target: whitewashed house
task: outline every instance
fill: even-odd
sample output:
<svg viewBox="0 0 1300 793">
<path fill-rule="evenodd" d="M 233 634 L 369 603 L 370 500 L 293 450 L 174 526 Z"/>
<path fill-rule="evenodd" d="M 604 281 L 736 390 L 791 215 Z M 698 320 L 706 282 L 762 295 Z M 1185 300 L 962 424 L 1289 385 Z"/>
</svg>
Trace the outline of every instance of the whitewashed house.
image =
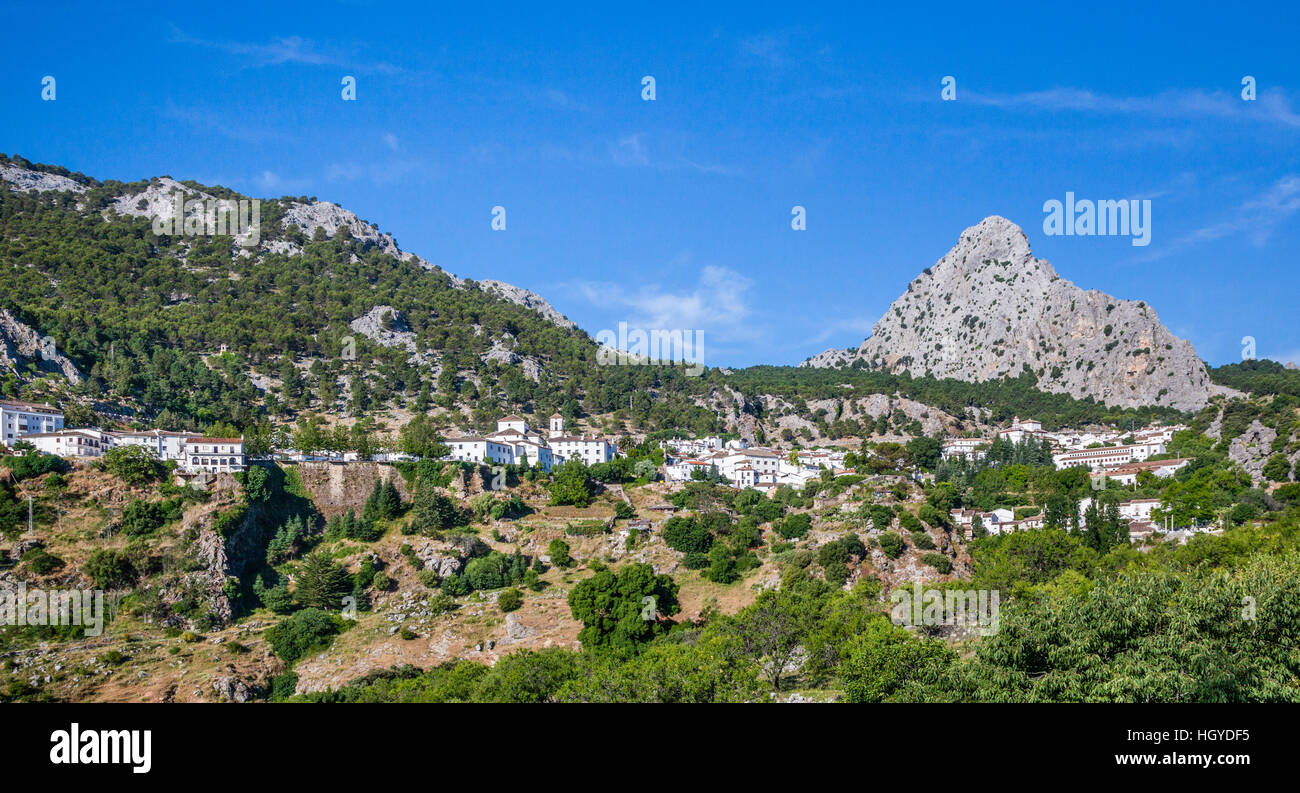
<svg viewBox="0 0 1300 793">
<path fill-rule="evenodd" d="M 10 447 L 21 437 L 28 434 L 56 432 L 64 428 L 64 415 L 62 411 L 48 403 L 40 404 L 14 401 L 0 400 L 0 443 Z"/>
<path fill-rule="evenodd" d="M 997 436 L 1014 444 L 1021 443 L 1024 439 L 1038 436 L 1042 434 L 1042 426 L 1040 422 L 1033 420 L 1021 420 L 1017 415 L 1013 420 L 1011 427 L 999 431 Z"/>
<path fill-rule="evenodd" d="M 492 440 L 479 436 L 447 437 L 444 442 L 450 450 L 449 459 L 467 462 L 507 465 L 514 464 L 514 448 L 512 444 Z"/>
<path fill-rule="evenodd" d="M 183 455 L 179 467 L 183 471 L 191 473 L 231 473 L 245 470 L 244 444 L 242 438 L 189 437 L 185 439 L 183 446 Z"/>
<path fill-rule="evenodd" d="M 618 455 L 617 443 L 606 439 L 576 435 L 565 435 L 564 418 L 557 413 L 550 416 L 548 436 L 546 440 L 554 455 L 562 461 L 578 458 L 588 465 L 610 462 Z"/>
<path fill-rule="evenodd" d="M 112 439 L 109 433 L 93 429 L 64 429 L 53 432 L 30 433 L 23 436 L 22 440 L 29 442 L 39 451 L 67 458 L 91 458 L 100 457 L 112 447 Z"/>
<path fill-rule="evenodd" d="M 971 460 L 976 460 L 984 458 L 984 452 L 980 447 L 987 447 L 988 442 L 982 438 L 946 438 L 941 448 L 941 456 L 945 461 L 958 456 L 964 456 Z"/>
<path fill-rule="evenodd" d="M 114 446 L 140 446 L 147 449 L 160 460 L 182 460 L 186 441 L 200 437 L 200 433 L 188 432 L 172 432 L 160 430 L 142 430 L 140 431 L 120 431 L 108 433 Z"/>
</svg>

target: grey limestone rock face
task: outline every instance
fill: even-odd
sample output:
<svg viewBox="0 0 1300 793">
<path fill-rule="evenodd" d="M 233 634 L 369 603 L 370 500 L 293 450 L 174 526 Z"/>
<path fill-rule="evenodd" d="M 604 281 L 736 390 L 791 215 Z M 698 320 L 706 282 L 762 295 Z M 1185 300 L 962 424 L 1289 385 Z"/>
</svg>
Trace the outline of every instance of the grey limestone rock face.
<svg viewBox="0 0 1300 793">
<path fill-rule="evenodd" d="M 964 231 L 958 243 L 947 254 L 912 281 L 873 328 L 872 335 L 857 349 L 827 350 L 800 365 L 837 368 L 863 359 L 872 368 L 974 382 L 1019 376 L 1026 368 L 1038 376 L 1038 388 L 1124 407 L 1157 405 L 1192 411 L 1205 405 L 1214 391 L 1207 370 L 1191 343 L 1172 334 L 1146 302 L 1118 299 L 1096 290 L 1084 290 L 1059 276 L 1049 262 L 1034 257 L 1023 230 L 1005 218 L 993 216 Z"/>
</svg>

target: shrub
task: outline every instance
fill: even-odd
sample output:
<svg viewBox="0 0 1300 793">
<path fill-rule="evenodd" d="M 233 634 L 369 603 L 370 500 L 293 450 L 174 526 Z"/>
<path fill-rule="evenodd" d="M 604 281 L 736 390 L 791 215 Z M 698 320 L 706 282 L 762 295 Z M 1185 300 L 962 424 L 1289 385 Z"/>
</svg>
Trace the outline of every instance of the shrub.
<svg viewBox="0 0 1300 793">
<path fill-rule="evenodd" d="M 62 568 L 65 564 L 63 560 L 49 553 L 42 548 L 33 548 L 24 554 L 21 561 L 29 570 L 38 575 L 45 575 Z"/>
<path fill-rule="evenodd" d="M 1278 487 L 1273 494 L 1276 499 L 1287 504 L 1300 504 L 1300 483 L 1292 483 Z"/>
<path fill-rule="evenodd" d="M 128 445 L 111 448 L 103 457 L 104 469 L 110 473 L 117 476 L 128 485 L 141 486 L 162 479 L 166 470 L 163 464 L 145 448 L 141 446 Z"/>
<path fill-rule="evenodd" d="M 325 647 L 340 630 L 336 621 L 330 614 L 315 608 L 305 608 L 282 621 L 266 631 L 265 637 L 272 650 L 287 664 L 291 664 L 313 650 Z"/>
<path fill-rule="evenodd" d="M 800 538 L 806 535 L 811 528 L 812 520 L 808 513 L 791 514 L 773 525 L 782 537 L 789 540 Z"/>
<path fill-rule="evenodd" d="M 267 588 L 263 580 L 262 576 L 258 576 L 253 582 L 253 590 L 255 595 L 265 607 L 278 614 L 289 614 L 293 609 L 293 599 L 288 587 L 288 579 L 280 579 L 273 587 Z"/>
<path fill-rule="evenodd" d="M 677 516 L 666 520 L 662 534 L 666 543 L 673 549 L 683 553 L 707 553 L 713 545 L 713 535 L 696 518 Z"/>
<path fill-rule="evenodd" d="M 952 563 L 948 556 L 938 553 L 927 553 L 922 557 L 922 561 L 934 568 L 941 573 L 946 574 L 950 572 L 952 568 Z"/>
<path fill-rule="evenodd" d="M 1291 467 L 1289 460 L 1284 454 L 1275 454 L 1267 461 L 1262 470 L 1263 476 L 1270 481 L 1279 482 L 1287 481 L 1290 475 Z"/>
<path fill-rule="evenodd" d="M 855 533 L 846 533 L 838 542 L 845 548 L 849 555 L 861 558 L 865 557 L 866 553 L 865 547 L 861 539 Z"/>
<path fill-rule="evenodd" d="M 838 565 L 843 565 L 849 560 L 849 552 L 843 543 L 836 541 L 825 544 L 819 549 L 817 559 L 819 564 L 824 568 L 828 568 Z"/>
<path fill-rule="evenodd" d="M 870 518 L 873 528 L 882 531 L 889 530 L 894 516 L 894 512 L 884 505 L 872 504 L 865 508 L 866 515 Z"/>
<path fill-rule="evenodd" d="M 83 572 L 92 579 L 96 588 L 106 590 L 121 588 L 129 585 L 134 581 L 135 573 L 125 554 L 117 550 L 97 549 L 92 552 L 83 566 Z"/>
<path fill-rule="evenodd" d="M 927 550 L 932 550 L 936 548 L 934 541 L 928 533 L 924 531 L 916 531 L 911 534 L 914 546 L 920 549 Z"/>
<path fill-rule="evenodd" d="M 50 472 L 52 480 L 56 475 L 62 480 L 62 472 L 66 472 L 70 466 L 64 459 L 55 455 L 47 454 L 32 450 L 20 455 L 0 458 L 0 464 L 10 469 L 15 479 L 19 481 Z"/>
<path fill-rule="evenodd" d="M 444 614 L 454 610 L 457 606 L 452 596 L 444 592 L 438 592 L 429 599 L 429 610 L 434 615 Z"/>
<path fill-rule="evenodd" d="M 161 527 L 166 521 L 166 515 L 161 504 L 137 499 L 128 503 L 123 510 L 121 518 L 122 529 L 129 536 L 138 536 L 147 534 Z"/>
<path fill-rule="evenodd" d="M 428 569 L 418 571 L 417 577 L 421 584 L 430 589 L 437 589 L 441 581 L 440 577 L 436 571 Z"/>
<path fill-rule="evenodd" d="M 889 559 L 896 559 L 901 555 L 905 547 L 904 539 L 896 533 L 892 532 L 884 532 L 879 536 L 878 541 L 882 550 Z"/>
<path fill-rule="evenodd" d="M 229 538 L 234 531 L 242 526 L 248 510 L 247 506 L 241 504 L 219 513 L 216 517 L 213 528 L 224 538 Z"/>
<path fill-rule="evenodd" d="M 293 696 L 296 690 L 298 679 L 298 675 L 292 671 L 287 671 L 279 675 L 273 677 L 271 683 L 271 699 L 274 701 L 281 701 Z"/>
<path fill-rule="evenodd" d="M 271 496 L 269 481 L 269 475 L 266 468 L 254 465 L 243 473 L 242 481 L 244 488 L 244 495 L 247 503 L 262 503 L 268 501 Z"/>
<path fill-rule="evenodd" d="M 949 520 L 946 514 L 930 504 L 926 503 L 921 505 L 918 511 L 919 518 L 932 527 L 942 527 L 947 525 Z"/>
<path fill-rule="evenodd" d="M 569 566 L 572 562 L 569 545 L 564 541 L 558 538 L 551 541 L 548 547 L 548 552 L 552 565 L 563 568 Z"/>
<path fill-rule="evenodd" d="M 693 551 L 685 555 L 682 563 L 685 568 L 692 570 L 698 570 L 703 569 L 709 566 L 709 555 L 698 551 Z"/>
<path fill-rule="evenodd" d="M 522 606 L 523 602 L 522 592 L 515 588 L 504 589 L 498 596 L 497 601 L 498 607 L 504 612 L 511 612 L 516 610 Z"/>
</svg>

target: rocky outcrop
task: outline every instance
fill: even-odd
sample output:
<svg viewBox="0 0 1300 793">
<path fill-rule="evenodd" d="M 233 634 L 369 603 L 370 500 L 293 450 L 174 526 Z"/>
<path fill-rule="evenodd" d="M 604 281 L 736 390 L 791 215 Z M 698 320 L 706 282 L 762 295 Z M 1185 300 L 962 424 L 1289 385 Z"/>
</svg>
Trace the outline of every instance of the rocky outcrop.
<svg viewBox="0 0 1300 793">
<path fill-rule="evenodd" d="M 457 574 L 463 569 L 467 559 L 465 551 L 457 546 L 446 543 L 430 541 L 426 541 L 414 550 L 415 555 L 423 562 L 424 569 L 433 571 L 441 578 Z"/>
<path fill-rule="evenodd" d="M 476 282 L 482 291 L 496 296 L 531 310 L 535 311 L 551 322 L 561 327 L 573 329 L 576 325 L 559 312 L 543 297 L 531 291 L 498 280 L 481 280 Z"/>
<path fill-rule="evenodd" d="M 65 192 L 84 193 L 87 188 L 72 179 L 60 175 L 27 169 L 12 165 L 0 165 L 0 179 L 7 183 L 10 189 L 16 192 L 39 192 L 51 190 Z"/>
<path fill-rule="evenodd" d="M 16 372 L 21 364 L 27 361 L 34 361 L 40 370 L 61 375 L 74 384 L 81 383 L 83 376 L 79 369 L 69 358 L 58 351 L 52 339 L 43 336 L 36 330 L 15 318 L 9 311 L 0 309 L 0 372 Z"/>
<path fill-rule="evenodd" d="M 412 354 L 416 352 L 416 335 L 410 328 L 402 314 L 392 306 L 380 305 L 373 308 L 365 314 L 349 322 L 352 330 L 385 347 L 404 349 Z"/>
<path fill-rule="evenodd" d="M 1125 407 L 1157 404 L 1188 411 L 1205 406 L 1213 392 L 1208 373 L 1189 341 L 1174 336 L 1145 302 L 1118 299 L 1095 290 L 1084 290 L 1059 276 L 1049 262 L 1033 257 L 1025 234 L 1013 222 L 995 215 L 964 231 L 957 245 L 913 281 L 876 324 L 870 337 L 856 350 L 828 350 L 800 365 L 838 368 L 862 360 L 872 368 L 975 382 L 1015 377 L 1027 370 L 1036 374 L 1040 389 Z"/>
<path fill-rule="evenodd" d="M 258 688 L 237 675 L 233 666 L 228 666 L 225 673 L 212 678 L 211 683 L 213 690 L 222 701 L 244 703 L 254 700 L 260 696 L 260 692 Z"/>
<path fill-rule="evenodd" d="M 360 241 L 372 243 L 388 254 L 398 258 L 406 258 L 391 236 L 379 231 L 377 225 L 363 221 L 356 214 L 330 202 L 315 201 L 310 203 L 294 202 L 289 205 L 282 220 L 283 227 L 297 226 L 309 240 L 319 228 L 329 237 L 333 237 L 345 229 L 354 238 Z"/>
<path fill-rule="evenodd" d="M 1271 447 L 1277 435 L 1276 430 L 1262 425 L 1257 418 L 1245 431 L 1230 442 L 1228 452 L 1229 459 L 1238 464 L 1251 476 L 1253 482 L 1257 484 L 1262 480 L 1262 469 L 1271 455 Z"/>
</svg>

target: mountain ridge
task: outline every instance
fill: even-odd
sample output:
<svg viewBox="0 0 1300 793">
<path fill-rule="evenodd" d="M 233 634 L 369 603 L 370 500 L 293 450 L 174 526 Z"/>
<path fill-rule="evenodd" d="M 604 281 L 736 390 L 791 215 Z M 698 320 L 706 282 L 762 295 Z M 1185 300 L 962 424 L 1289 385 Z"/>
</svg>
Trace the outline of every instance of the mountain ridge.
<svg viewBox="0 0 1300 793">
<path fill-rule="evenodd" d="M 310 239 L 322 228 L 326 237 L 332 238 L 345 228 L 351 237 L 377 246 L 386 253 L 402 261 L 414 262 L 424 269 L 444 272 L 456 288 L 464 288 L 469 280 L 455 275 L 411 252 L 402 250 L 390 233 L 380 232 L 377 224 L 363 219 L 335 202 L 312 200 L 288 200 L 278 231 L 296 227 L 303 237 Z M 113 201 L 112 210 L 120 216 L 171 219 L 175 216 L 173 200 L 178 192 L 186 199 L 219 200 L 235 195 L 241 198 L 248 197 L 225 189 L 212 188 L 216 192 L 209 192 L 165 175 L 147 179 L 149 186 L 140 192 L 121 195 Z M 90 185 L 103 184 L 92 178 L 17 158 L 8 163 L 0 163 L 0 179 L 14 192 L 37 192 L 54 191 L 84 194 Z M 537 313 L 560 327 L 574 329 L 576 325 L 552 306 L 546 298 L 532 291 L 498 280 L 471 281 L 483 291 Z M 296 255 L 302 252 L 302 244 L 280 239 L 264 240 L 257 247 L 262 251 Z M 246 251 L 239 255 L 251 255 Z"/>
</svg>

